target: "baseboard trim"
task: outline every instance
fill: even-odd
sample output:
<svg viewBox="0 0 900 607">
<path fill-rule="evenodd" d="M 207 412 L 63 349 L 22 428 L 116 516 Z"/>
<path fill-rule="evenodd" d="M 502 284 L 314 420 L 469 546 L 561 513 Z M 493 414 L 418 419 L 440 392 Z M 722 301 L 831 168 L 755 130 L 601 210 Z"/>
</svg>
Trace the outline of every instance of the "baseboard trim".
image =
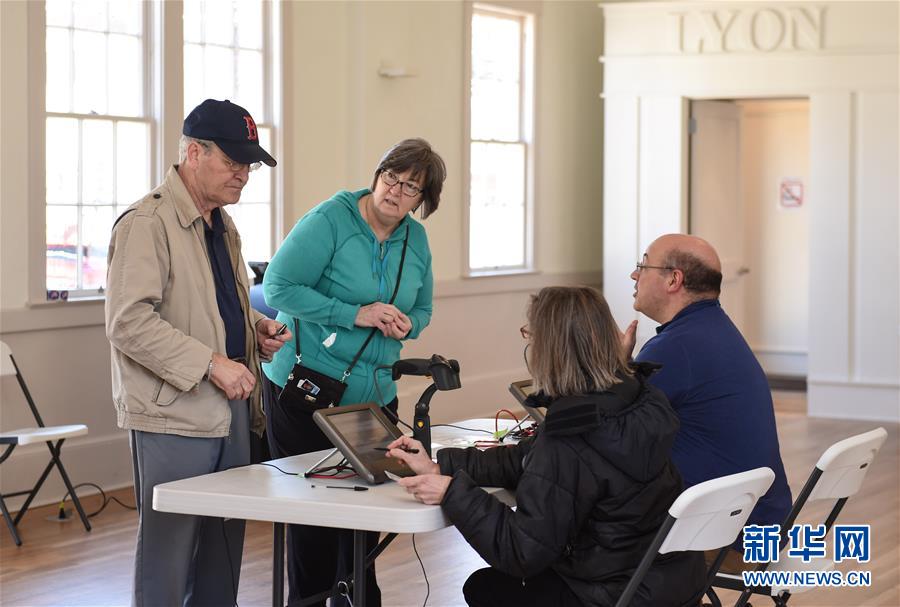
<svg viewBox="0 0 900 607">
<path fill-rule="evenodd" d="M 807 392 L 807 381 L 805 377 L 800 376 L 773 374 L 768 374 L 767 379 L 771 390 L 780 390 L 796 392 Z"/>
</svg>

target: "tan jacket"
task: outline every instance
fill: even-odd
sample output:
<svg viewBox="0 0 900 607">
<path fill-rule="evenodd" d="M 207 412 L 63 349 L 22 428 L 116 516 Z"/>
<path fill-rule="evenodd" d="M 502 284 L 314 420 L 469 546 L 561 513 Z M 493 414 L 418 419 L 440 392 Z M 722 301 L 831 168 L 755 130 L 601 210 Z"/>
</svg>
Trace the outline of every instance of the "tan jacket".
<svg viewBox="0 0 900 607">
<path fill-rule="evenodd" d="M 204 378 L 213 352 L 226 353 L 224 324 L 219 314 L 214 283 L 204 235 L 204 221 L 175 168 L 171 166 L 162 185 L 130 207 L 113 228 L 108 256 L 108 289 L 106 295 L 106 331 L 112 347 L 112 390 L 118 425 L 125 429 L 200 437 L 221 437 L 229 435 L 231 416 L 226 394 Z M 246 269 L 241 253 L 241 240 L 232 220 L 222 209 L 226 239 L 239 297 L 245 315 L 247 367 L 259 378 L 259 361 L 254 324 L 264 316 L 250 308 Z M 259 381 L 250 396 L 251 428 L 261 435 L 264 425 Z"/>
</svg>

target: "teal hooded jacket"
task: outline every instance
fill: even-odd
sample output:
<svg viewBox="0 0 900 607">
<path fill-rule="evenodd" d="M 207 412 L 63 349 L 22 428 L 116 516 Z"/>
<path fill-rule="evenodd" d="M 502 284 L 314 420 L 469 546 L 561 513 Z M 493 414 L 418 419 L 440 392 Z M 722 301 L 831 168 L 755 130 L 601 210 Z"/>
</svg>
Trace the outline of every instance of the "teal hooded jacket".
<svg viewBox="0 0 900 607">
<path fill-rule="evenodd" d="M 387 240 L 380 244 L 358 209 L 358 200 L 370 192 L 366 189 L 354 192 L 341 191 L 312 209 L 298 221 L 272 259 L 265 272 L 263 288 L 266 303 L 278 311 L 277 320 L 287 324 L 294 333 L 294 318 L 299 319 L 302 362 L 306 366 L 339 380 L 372 328 L 354 326 L 359 307 L 378 301 L 387 303 L 393 294 L 407 230 L 409 234 L 406 256 L 398 293 L 393 305 L 410 317 L 412 327 L 405 339 L 415 339 L 431 321 L 433 281 L 429 246 L 424 226 L 407 214 Z M 377 331 L 349 376 L 341 404 L 376 402 L 383 405 L 396 398 L 396 387 L 389 370 L 375 370 L 379 366 L 390 365 L 400 357 L 401 342 Z M 282 388 L 296 360 L 295 342 L 292 338 L 275 355 L 271 363 L 263 363 L 263 370 L 271 381 Z"/>
</svg>

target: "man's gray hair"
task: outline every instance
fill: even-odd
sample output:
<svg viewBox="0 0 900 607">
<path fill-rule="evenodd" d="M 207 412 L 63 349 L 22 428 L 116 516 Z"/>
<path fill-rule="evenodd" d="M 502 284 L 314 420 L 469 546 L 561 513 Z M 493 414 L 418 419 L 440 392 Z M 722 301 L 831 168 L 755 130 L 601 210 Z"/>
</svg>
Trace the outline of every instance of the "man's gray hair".
<svg viewBox="0 0 900 607">
<path fill-rule="evenodd" d="M 209 154 L 210 147 L 214 143 L 211 141 L 191 137 L 186 135 L 181 135 L 179 143 L 178 164 L 182 164 L 187 158 L 187 151 L 190 143 L 195 142 L 201 145 Z"/>
<path fill-rule="evenodd" d="M 667 252 L 663 262 L 666 267 L 680 269 L 684 277 L 683 287 L 692 296 L 692 302 L 707 298 L 711 294 L 718 297 L 721 291 L 722 273 L 708 266 L 698 257 L 694 254 L 676 249 Z"/>
</svg>

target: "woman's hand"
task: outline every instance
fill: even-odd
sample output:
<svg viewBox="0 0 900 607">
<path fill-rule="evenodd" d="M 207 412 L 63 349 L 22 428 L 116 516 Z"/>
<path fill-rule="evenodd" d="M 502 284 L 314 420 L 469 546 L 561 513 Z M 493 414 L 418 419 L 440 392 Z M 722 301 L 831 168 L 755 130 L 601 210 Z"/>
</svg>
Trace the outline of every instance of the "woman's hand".
<svg viewBox="0 0 900 607">
<path fill-rule="evenodd" d="M 355 320 L 355 326 L 366 327 L 373 327 L 378 329 L 386 336 L 390 336 L 390 327 L 398 316 L 402 314 L 394 305 L 380 302 L 377 302 L 360 307 Z"/>
<path fill-rule="evenodd" d="M 408 316 L 398 310 L 397 315 L 389 327 L 389 332 L 387 336 L 399 340 L 405 339 L 412 327 L 412 323 Z"/>
<path fill-rule="evenodd" d="M 438 465 L 431 460 L 421 443 L 413 438 L 406 436 L 402 436 L 392 442 L 387 446 L 388 450 L 386 454 L 389 457 L 393 457 L 401 460 L 407 464 L 412 471 L 419 475 L 436 475 L 440 474 L 440 469 Z"/>
<path fill-rule="evenodd" d="M 283 345 L 287 341 L 293 338 L 292 333 L 281 323 L 275 320 L 265 318 L 258 321 L 255 326 L 256 336 L 258 347 L 262 360 L 266 362 L 271 361 L 273 356 Z"/>
<path fill-rule="evenodd" d="M 452 479 L 451 477 L 438 474 L 426 474 L 412 477 L 402 478 L 397 482 L 406 489 L 408 493 L 412 494 L 414 498 L 423 503 L 429 505 L 440 505 Z"/>
</svg>

